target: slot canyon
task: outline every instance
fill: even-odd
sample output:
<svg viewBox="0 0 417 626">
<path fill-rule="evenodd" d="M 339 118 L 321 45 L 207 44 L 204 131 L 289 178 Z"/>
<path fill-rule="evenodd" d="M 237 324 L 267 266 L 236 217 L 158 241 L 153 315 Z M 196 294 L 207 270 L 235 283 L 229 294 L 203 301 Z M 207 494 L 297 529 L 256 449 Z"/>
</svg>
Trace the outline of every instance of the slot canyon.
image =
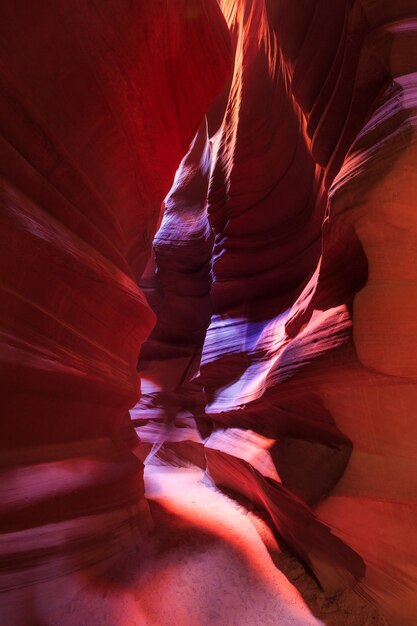
<svg viewBox="0 0 417 626">
<path fill-rule="evenodd" d="M 1 247 L 0 626 L 417 626 L 417 0 L 0 0 L 0 77 Z"/>
</svg>

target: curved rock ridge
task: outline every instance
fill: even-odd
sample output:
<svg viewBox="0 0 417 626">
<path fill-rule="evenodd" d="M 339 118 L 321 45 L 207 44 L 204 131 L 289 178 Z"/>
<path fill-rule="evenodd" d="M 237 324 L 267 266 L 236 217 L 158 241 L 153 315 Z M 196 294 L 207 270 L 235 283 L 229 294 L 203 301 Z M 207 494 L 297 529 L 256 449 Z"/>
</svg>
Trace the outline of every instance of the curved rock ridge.
<svg viewBox="0 0 417 626">
<path fill-rule="evenodd" d="M 409 251 L 412 245 L 413 219 L 407 219 L 407 208 L 413 204 L 415 169 L 408 167 L 415 148 L 415 79 L 416 20 L 411 17 L 417 8 L 406 2 L 390 6 L 377 2 L 352 3 L 345 18 L 344 35 L 336 42 L 339 48 L 343 39 L 345 50 L 336 81 L 327 80 L 326 106 L 320 105 L 321 90 L 310 111 L 305 107 L 314 149 L 324 151 L 333 131 L 336 141 L 332 152 L 327 146 L 326 178 L 329 189 L 329 219 L 324 230 L 322 272 L 310 308 L 325 309 L 321 284 L 327 284 L 335 269 L 347 264 L 358 283 L 346 279 L 346 270 L 338 278 L 339 284 L 345 284 L 354 296 L 352 312 L 353 346 L 344 348 L 329 361 L 334 370 L 318 382 L 316 389 L 339 429 L 351 439 L 354 448 L 346 472 L 332 493 L 315 508 L 315 513 L 364 558 L 368 570 L 358 591 L 383 607 L 391 623 L 408 624 L 416 620 L 417 571 L 415 567 L 417 547 L 412 529 L 416 522 L 415 446 L 409 444 L 414 428 L 412 414 L 415 401 L 414 351 L 405 348 L 404 334 L 412 341 L 414 320 Z M 343 232 L 354 234 L 361 244 L 368 269 L 367 284 L 362 290 L 359 259 L 352 265 L 352 247 L 346 255 L 346 245 L 335 255 L 337 241 Z M 407 235 L 401 240 L 396 237 L 398 220 L 407 224 Z M 301 63 L 298 67 L 300 86 L 309 91 Z M 340 103 L 345 101 L 346 118 L 340 121 Z M 300 48 L 296 67 L 303 55 Z M 349 88 L 343 85 L 350 75 Z"/>
<path fill-rule="evenodd" d="M 226 463 L 224 455 L 238 431 L 215 433 L 206 443 L 208 470 L 217 483 L 246 493 L 248 483 L 252 499 L 267 509 L 282 536 L 314 571 L 323 585 L 333 590 L 350 584 L 364 575 L 363 560 L 319 522 L 308 507 L 327 495 L 345 469 L 351 447 L 349 439 L 339 432 L 314 389 L 305 383 L 284 385 L 316 357 L 348 341 L 350 321 L 345 299 L 326 311 L 316 311 L 293 332 L 288 332 L 288 324 L 294 313 L 292 307 L 312 275 L 317 280 L 327 196 L 324 181 L 325 172 L 313 154 L 306 118 L 291 89 L 291 77 L 273 20 L 268 23 L 265 2 L 225 4 L 226 16 L 236 41 L 235 70 L 222 127 L 214 138 L 216 157 L 209 193 L 209 216 L 215 232 L 212 294 L 215 312 L 208 329 L 201 359 L 200 376 L 208 397 L 207 413 L 219 426 L 243 426 L 246 419 L 252 429 L 273 439 L 272 449 L 264 452 L 280 471 L 273 479 L 254 466 L 247 473 L 244 432 Z M 314 480 L 296 478 L 313 473 Z M 247 481 L 238 478 L 239 470 Z"/>
<path fill-rule="evenodd" d="M 380 0 L 342 1 L 308 0 L 301 5 L 285 0 L 223 0 L 219 2 L 230 30 L 234 51 L 234 69 L 230 83 L 207 113 L 212 159 L 206 209 L 213 236 L 211 301 L 196 310 L 196 324 L 213 308 L 203 345 L 191 326 L 188 340 L 196 356 L 180 362 L 187 339 L 173 330 L 182 327 L 174 305 L 171 325 L 163 312 L 160 336 L 156 332 L 143 366 L 159 373 L 159 381 L 136 416 L 148 423 L 138 429 L 161 458 L 172 463 L 196 462 L 206 467 L 217 484 L 243 495 L 268 511 L 279 532 L 330 591 L 352 585 L 358 593 L 381 608 L 392 624 L 403 626 L 416 622 L 417 569 L 415 457 L 416 350 L 412 349 L 415 332 L 415 259 L 413 202 L 416 188 L 415 151 L 416 70 L 415 65 L 417 5 L 411 0 L 388 4 Z M 179 170 L 168 214 L 155 245 L 160 283 L 158 307 L 166 312 L 173 288 L 178 296 L 186 267 L 194 289 L 207 293 L 207 271 L 200 279 L 191 260 L 179 271 L 171 261 L 178 233 L 186 233 L 186 205 L 195 206 L 195 193 Z M 204 386 L 206 408 L 197 402 L 188 409 L 197 384 Z M 185 248 L 197 250 L 194 231 Z M 204 207 L 207 182 L 205 178 L 199 206 Z M 206 269 L 208 235 L 201 250 Z M 193 292 L 180 292 L 193 307 Z M 161 336 L 164 346 L 160 353 L 156 341 Z M 172 270 L 169 289 L 164 280 Z M 193 181 L 202 176 L 193 169 Z M 188 153 L 194 154 L 198 137 Z"/>
<path fill-rule="evenodd" d="M 154 240 L 154 258 L 149 265 L 141 283 L 150 303 L 157 315 L 157 323 L 141 354 L 139 365 L 139 371 L 142 381 L 142 395 L 140 401 L 130 413 L 142 443 L 153 444 L 155 454 L 170 455 L 169 448 L 186 438 L 188 452 L 198 464 L 204 463 L 202 439 L 195 422 L 195 417 L 204 413 L 205 399 L 201 386 L 196 385 L 192 380 L 199 367 L 202 346 L 212 311 L 210 294 L 211 280 L 210 274 L 213 239 L 207 213 L 207 193 L 211 167 L 212 152 L 208 136 L 207 123 L 205 119 L 178 169 L 171 191 L 165 199 L 163 219 Z"/>
<path fill-rule="evenodd" d="M 130 450 L 138 443 L 127 413 L 139 398 L 140 384 L 136 368 L 140 347 L 152 329 L 156 319 L 137 283 L 147 262 L 164 195 L 168 192 L 175 170 L 210 104 L 224 86 L 230 72 L 230 36 L 216 1 L 180 0 L 70 2 L 58 0 L 32 4 L 19 0 L 1 3 L 0 43 L 1 283 L 1 453 L 0 561 L 1 623 L 22 626 L 48 622 L 48 609 L 65 602 L 90 577 L 139 544 L 152 524 L 143 488 L 143 465 Z"/>
</svg>

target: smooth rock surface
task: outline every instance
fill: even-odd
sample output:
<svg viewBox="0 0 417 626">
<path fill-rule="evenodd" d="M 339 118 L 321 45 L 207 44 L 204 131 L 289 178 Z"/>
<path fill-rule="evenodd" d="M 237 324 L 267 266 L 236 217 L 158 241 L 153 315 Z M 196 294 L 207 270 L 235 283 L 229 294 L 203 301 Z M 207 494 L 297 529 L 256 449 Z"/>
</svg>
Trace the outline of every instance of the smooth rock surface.
<svg viewBox="0 0 417 626">
<path fill-rule="evenodd" d="M 140 380 L 136 369 L 140 348 L 155 323 L 155 317 L 138 285 L 150 253 L 164 195 L 168 192 L 174 174 L 209 105 L 223 87 L 230 72 L 230 44 L 228 31 L 216 2 L 143 0 L 69 1 L 53 0 L 37 3 L 0 1 L 0 184 L 1 188 L 0 307 L 1 350 L 0 423 L 0 623 L 9 626 L 29 626 L 50 623 L 49 613 L 66 602 L 92 578 L 140 546 L 152 523 L 143 487 L 143 465 L 131 451 L 137 439 L 127 413 L 140 396 Z"/>
</svg>

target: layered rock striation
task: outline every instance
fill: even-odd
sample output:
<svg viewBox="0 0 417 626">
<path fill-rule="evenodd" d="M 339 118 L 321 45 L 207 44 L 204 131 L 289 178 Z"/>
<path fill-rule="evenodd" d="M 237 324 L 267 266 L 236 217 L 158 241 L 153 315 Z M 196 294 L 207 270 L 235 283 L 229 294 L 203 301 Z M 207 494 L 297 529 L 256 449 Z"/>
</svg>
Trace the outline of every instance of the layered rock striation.
<svg viewBox="0 0 417 626">
<path fill-rule="evenodd" d="M 349 587 L 380 608 L 394 626 L 408 626 L 417 620 L 416 465 L 415 409 L 417 401 L 415 196 L 416 192 L 416 88 L 417 10 L 416 1 L 327 0 L 169 0 L 46 1 L 42 3 L 3 2 L 0 29 L 1 305 L 1 385 L 0 490 L 2 623 L 22 625 L 47 622 L 48 615 L 93 577 L 140 544 L 151 523 L 143 485 L 143 459 L 200 464 L 217 484 L 266 510 L 280 535 L 330 593 Z"/>
<path fill-rule="evenodd" d="M 138 285 L 150 251 L 163 200 L 178 165 L 210 104 L 222 88 L 230 72 L 230 39 L 217 3 L 182 0 L 79 2 L 51 1 L 31 3 L 1 2 L 0 42 L 1 280 L 1 462 L 0 557 L 1 624 L 47 624 L 49 610 L 65 602 L 95 573 L 111 566 L 113 561 L 140 544 L 151 524 L 143 483 L 143 465 L 131 451 L 137 440 L 127 413 L 139 397 L 140 383 L 136 368 L 140 347 L 154 325 L 155 317 Z"/>
<path fill-rule="evenodd" d="M 217 484 L 242 495 L 268 511 L 280 534 L 330 592 L 349 586 L 383 610 L 392 624 L 408 625 L 416 620 L 416 508 L 414 412 L 416 406 L 414 269 L 415 121 L 416 6 L 414 2 L 345 1 L 331 4 L 318 0 L 303 3 L 233 0 L 219 2 L 230 31 L 234 52 L 234 72 L 222 95 L 207 112 L 212 161 L 207 195 L 197 203 L 206 206 L 213 237 L 210 303 L 205 298 L 201 320 L 213 310 L 204 341 L 191 331 L 188 340 L 201 360 L 174 380 L 177 362 L 168 363 L 185 339 L 171 338 L 164 326 L 164 380 L 170 384 L 168 395 L 162 380 L 138 413 L 148 424 L 140 429 L 160 457 L 175 463 L 191 461 L 204 465 Z M 187 218 L 180 217 L 197 204 L 188 179 L 180 170 L 169 201 L 169 210 L 156 241 L 156 263 L 163 285 L 169 251 L 174 252 L 176 235 L 186 230 Z M 191 260 L 179 270 L 170 263 L 170 285 L 185 284 L 184 273 L 207 294 L 206 247 L 201 246 L 202 278 Z M 204 391 L 206 405 L 183 414 L 198 386 Z M 198 144 L 205 150 L 200 130 L 182 166 L 184 172 Z M 173 309 L 170 326 L 177 328 L 188 318 Z M 182 292 L 182 302 L 194 306 L 191 292 Z M 162 289 L 162 309 L 172 295 Z M 145 409 L 159 405 L 159 418 Z M 198 249 L 192 235 L 187 245 Z M 169 421 L 163 415 L 169 405 Z"/>
</svg>

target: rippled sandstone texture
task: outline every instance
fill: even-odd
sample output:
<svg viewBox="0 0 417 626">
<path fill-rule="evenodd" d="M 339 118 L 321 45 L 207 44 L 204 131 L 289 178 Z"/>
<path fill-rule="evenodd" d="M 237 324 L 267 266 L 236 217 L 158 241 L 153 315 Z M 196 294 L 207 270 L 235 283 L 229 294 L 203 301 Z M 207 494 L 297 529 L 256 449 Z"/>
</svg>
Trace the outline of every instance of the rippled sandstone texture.
<svg viewBox="0 0 417 626">
<path fill-rule="evenodd" d="M 42 1 L 1 2 L 0 38 L 1 296 L 0 321 L 1 330 L 0 539 L 0 623 L 9 626 L 48 623 L 48 611 L 72 596 L 91 576 L 140 544 L 151 523 L 143 486 L 143 465 L 131 451 L 136 438 L 127 410 L 137 401 L 140 387 L 136 367 L 140 347 L 156 320 L 137 284 L 147 261 L 161 206 L 176 170 L 208 106 L 222 88 L 230 72 L 230 38 L 216 1 L 169 0 Z"/>
<path fill-rule="evenodd" d="M 155 276 L 151 267 L 144 284 L 159 321 L 141 356 L 140 369 L 145 380 L 144 395 L 132 414 L 140 435 L 160 458 L 177 464 L 191 460 L 205 467 L 218 485 L 241 494 L 268 511 L 280 534 L 317 576 L 324 588 L 333 591 L 349 586 L 381 608 L 392 624 L 406 626 L 417 621 L 416 382 L 416 238 L 415 234 L 416 160 L 416 95 L 417 3 L 413 1 L 311 1 L 221 0 L 221 6 L 231 33 L 235 57 L 233 77 L 213 106 L 180 167 L 155 244 Z M 211 261 L 206 250 L 213 239 Z"/>
<path fill-rule="evenodd" d="M 417 8 L 415 0 L 303 0 L 168 0 L 45 1 L 40 3 L 2 1 L 0 26 L 1 292 L 1 563 L 1 623 L 24 626 L 47 621 L 48 611 L 73 596 L 91 577 L 140 544 L 151 523 L 143 489 L 141 459 L 150 451 L 166 462 L 200 464 L 219 486 L 238 493 L 267 511 L 280 534 L 330 593 L 351 586 L 382 609 L 392 625 L 409 626 L 417 620 L 416 445 L 417 310 L 415 201 L 416 193 L 416 48 Z M 156 320 L 137 282 L 159 319 L 139 358 L 143 395 L 139 402 L 138 354 Z M 139 446 L 127 413 L 137 403 L 130 415 L 144 444 Z"/>
</svg>

